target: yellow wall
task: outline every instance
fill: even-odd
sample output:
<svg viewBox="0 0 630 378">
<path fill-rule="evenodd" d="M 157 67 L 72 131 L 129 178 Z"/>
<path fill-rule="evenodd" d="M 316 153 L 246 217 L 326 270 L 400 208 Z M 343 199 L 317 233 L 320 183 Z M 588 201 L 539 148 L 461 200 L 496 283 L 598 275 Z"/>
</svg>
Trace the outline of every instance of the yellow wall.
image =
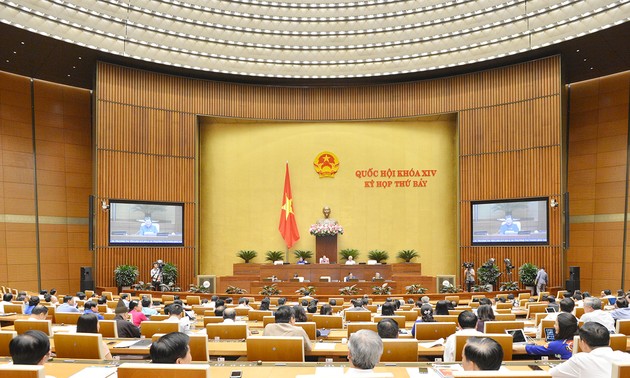
<svg viewBox="0 0 630 378">
<path fill-rule="evenodd" d="M 346 233 L 338 238 L 338 249 L 353 248 L 360 250 L 359 261 L 366 261 L 368 250 L 381 249 L 390 252 L 390 263 L 399 261 L 394 257 L 401 249 L 413 249 L 420 252 L 424 275 L 455 274 L 457 270 L 458 227 L 457 220 L 457 172 L 456 119 L 454 115 L 392 121 L 302 123 L 254 122 L 201 118 L 199 140 L 200 274 L 230 275 L 232 264 L 243 261 L 234 256 L 238 250 L 251 249 L 258 251 L 256 262 L 264 262 L 264 253 L 269 250 L 287 250 L 278 229 L 284 179 L 285 161 L 289 161 L 295 212 L 301 238 L 291 249 L 290 262 L 296 261 L 291 252 L 296 249 L 315 250 L 315 238 L 308 233 L 309 226 L 321 217 L 321 208 L 325 205 L 332 207 L 332 215 L 345 229 Z M 373 178 L 357 178 L 355 171 L 369 168 L 403 170 L 438 170 L 435 177 L 426 177 L 427 187 L 366 188 L 364 182 Z M 340 168 L 335 178 L 319 178 L 313 167 L 313 160 L 321 151 L 332 151 L 340 159 Z M 379 178 L 375 180 L 405 180 L 418 181 L 417 177 Z"/>
</svg>

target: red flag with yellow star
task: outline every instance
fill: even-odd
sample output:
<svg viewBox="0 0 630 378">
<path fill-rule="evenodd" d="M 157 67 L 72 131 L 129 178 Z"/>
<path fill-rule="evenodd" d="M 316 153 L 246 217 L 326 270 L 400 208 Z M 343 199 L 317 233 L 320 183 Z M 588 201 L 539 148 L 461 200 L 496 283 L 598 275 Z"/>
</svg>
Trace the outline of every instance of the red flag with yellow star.
<svg viewBox="0 0 630 378">
<path fill-rule="evenodd" d="M 288 161 L 286 164 L 284 190 L 281 211 L 279 226 L 279 230 L 288 248 L 291 248 L 294 243 L 300 238 L 298 229 L 295 218 L 291 189 L 289 172 Z"/>
</svg>

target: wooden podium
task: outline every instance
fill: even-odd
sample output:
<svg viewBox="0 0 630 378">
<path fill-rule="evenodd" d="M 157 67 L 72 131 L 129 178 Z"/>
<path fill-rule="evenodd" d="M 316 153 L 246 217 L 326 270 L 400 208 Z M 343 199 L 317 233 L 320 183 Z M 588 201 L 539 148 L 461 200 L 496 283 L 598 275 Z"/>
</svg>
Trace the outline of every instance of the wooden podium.
<svg viewBox="0 0 630 378">
<path fill-rule="evenodd" d="M 332 236 L 316 236 L 316 259 L 315 263 L 319 263 L 320 258 L 325 255 L 328 257 L 330 264 L 337 264 L 337 235 Z"/>
</svg>

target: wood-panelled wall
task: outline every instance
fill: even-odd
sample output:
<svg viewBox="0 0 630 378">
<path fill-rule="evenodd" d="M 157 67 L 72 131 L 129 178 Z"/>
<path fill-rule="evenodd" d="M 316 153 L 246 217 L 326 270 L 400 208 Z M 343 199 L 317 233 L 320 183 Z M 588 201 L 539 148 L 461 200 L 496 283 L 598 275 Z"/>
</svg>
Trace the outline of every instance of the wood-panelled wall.
<svg viewBox="0 0 630 378">
<path fill-rule="evenodd" d="M 580 266 L 581 289 L 597 294 L 604 289 L 613 290 L 630 287 L 630 262 L 626 263 L 625 283 L 621 280 L 622 260 L 624 249 L 624 233 L 628 231 L 623 219 L 627 204 L 630 200 L 627 195 L 629 105 L 630 99 L 630 71 L 602 78 L 571 84 L 569 88 L 569 113 L 568 152 L 569 156 L 568 173 L 568 189 L 570 193 L 570 247 L 567 254 L 567 266 Z"/>
<path fill-rule="evenodd" d="M 91 104 L 91 93 L 86 90 L 35 80 L 26 77 L 0 72 L 0 282 L 4 285 L 19 289 L 36 291 L 41 288 L 49 290 L 54 287 L 61 293 L 74 293 L 80 289 L 80 266 L 92 266 L 93 255 L 88 249 L 88 198 L 92 191 Z"/>
<path fill-rule="evenodd" d="M 448 78 L 401 84 L 352 87 L 271 87 L 206 81 L 165 75 L 102 63 L 97 66 L 96 106 L 97 112 L 97 195 L 99 199 L 117 198 L 186 202 L 186 214 L 191 215 L 195 206 L 195 175 L 196 115 L 273 120 L 362 120 L 407 117 L 454 112 L 459 113 L 460 229 L 453 229 L 453 235 L 461 234 L 461 259 L 481 264 L 490 257 L 498 259 L 510 257 L 515 265 L 530 262 L 548 267 L 552 286 L 563 282 L 560 211 L 550 216 L 550 245 L 543 247 L 509 247 L 471 248 L 470 243 L 469 209 L 471 200 L 544 196 L 560 199 L 562 162 L 561 77 L 560 58 L 556 56 L 517 65 Z M 97 285 L 113 286 L 112 270 L 117 264 L 134 261 L 147 276 L 152 261 L 168 254 L 180 260 L 180 284 L 185 285 L 193 280 L 195 248 L 193 216 L 187 216 L 185 247 L 180 249 L 138 248 L 112 248 L 107 246 L 106 214 L 100 214 L 97 225 Z M 225 273 L 229 274 L 232 267 L 225 267 Z"/>
</svg>

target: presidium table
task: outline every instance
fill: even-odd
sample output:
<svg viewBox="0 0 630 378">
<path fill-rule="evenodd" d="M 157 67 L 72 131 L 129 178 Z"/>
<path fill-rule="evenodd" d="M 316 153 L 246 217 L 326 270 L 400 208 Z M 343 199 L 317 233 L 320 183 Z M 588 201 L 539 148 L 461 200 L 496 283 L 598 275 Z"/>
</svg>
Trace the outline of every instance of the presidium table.
<svg viewBox="0 0 630 378">
<path fill-rule="evenodd" d="M 421 275 L 421 264 L 411 263 L 383 264 L 370 265 L 364 264 L 347 265 L 341 264 L 308 264 L 304 265 L 292 264 L 277 265 L 269 264 L 242 263 L 233 265 L 234 275 L 218 277 L 217 282 L 217 292 L 224 292 L 228 286 L 236 286 L 245 290 L 249 293 L 258 293 L 263 286 L 271 284 L 270 277 L 274 276 L 282 282 L 274 282 L 285 294 L 289 294 L 304 286 L 316 286 L 317 294 L 330 295 L 339 294 L 339 289 L 345 286 L 357 284 L 362 289 L 361 294 L 372 294 L 371 287 L 377 285 L 381 285 L 386 282 L 393 288 L 392 293 L 405 293 L 405 285 L 418 284 L 428 289 L 428 292 L 436 292 L 436 286 L 435 277 Z M 351 271 L 358 281 L 343 282 L 343 280 Z M 384 281 L 371 281 L 377 272 L 383 277 Z M 293 277 L 297 276 L 302 278 L 301 283 Z M 330 282 L 324 282 L 323 277 L 330 278 Z"/>
</svg>

